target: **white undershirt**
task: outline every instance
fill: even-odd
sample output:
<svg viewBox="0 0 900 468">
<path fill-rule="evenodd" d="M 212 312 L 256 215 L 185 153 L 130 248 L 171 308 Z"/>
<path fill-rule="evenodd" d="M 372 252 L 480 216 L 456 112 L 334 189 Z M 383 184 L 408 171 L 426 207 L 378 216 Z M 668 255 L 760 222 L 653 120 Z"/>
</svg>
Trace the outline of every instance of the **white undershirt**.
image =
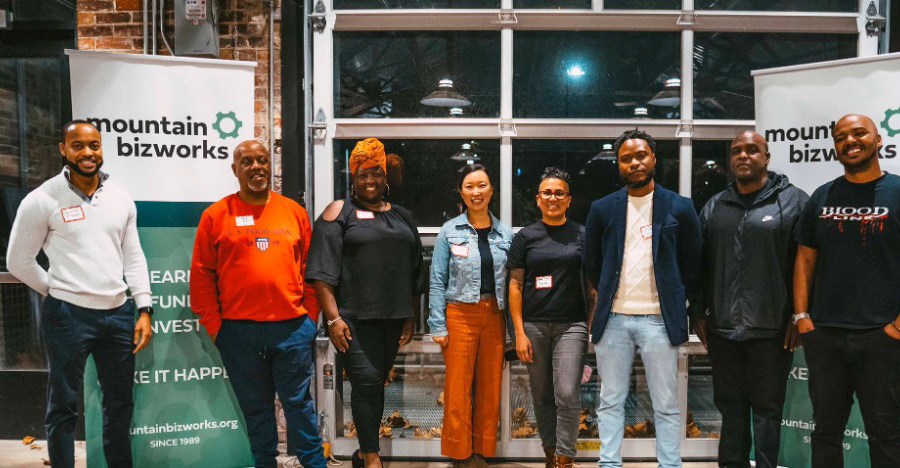
<svg viewBox="0 0 900 468">
<path fill-rule="evenodd" d="M 636 315 L 661 314 L 655 279 L 652 254 L 652 210 L 653 192 L 642 197 L 628 196 L 625 237 L 622 267 L 619 284 L 612 308 L 613 313 Z"/>
</svg>

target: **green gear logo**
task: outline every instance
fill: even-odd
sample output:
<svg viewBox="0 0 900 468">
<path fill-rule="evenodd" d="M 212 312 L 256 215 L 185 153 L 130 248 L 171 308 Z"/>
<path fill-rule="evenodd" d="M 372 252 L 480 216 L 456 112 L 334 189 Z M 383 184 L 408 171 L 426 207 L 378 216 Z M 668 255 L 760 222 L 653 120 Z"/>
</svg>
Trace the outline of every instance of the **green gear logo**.
<svg viewBox="0 0 900 468">
<path fill-rule="evenodd" d="M 900 129 L 893 128 L 890 124 L 891 118 L 899 114 L 900 114 L 900 106 L 896 109 L 889 109 L 885 111 L 885 116 L 884 120 L 880 123 L 881 127 L 885 129 L 889 137 L 893 137 L 900 134 Z"/>
<path fill-rule="evenodd" d="M 231 111 L 226 113 L 218 112 L 216 115 L 216 122 L 212 124 L 212 128 L 217 131 L 221 139 L 234 138 L 238 138 L 238 131 L 243 125 L 241 121 L 236 118 L 235 112 Z M 223 122 L 227 121 L 231 121 L 232 130 L 229 132 L 223 131 Z"/>
</svg>

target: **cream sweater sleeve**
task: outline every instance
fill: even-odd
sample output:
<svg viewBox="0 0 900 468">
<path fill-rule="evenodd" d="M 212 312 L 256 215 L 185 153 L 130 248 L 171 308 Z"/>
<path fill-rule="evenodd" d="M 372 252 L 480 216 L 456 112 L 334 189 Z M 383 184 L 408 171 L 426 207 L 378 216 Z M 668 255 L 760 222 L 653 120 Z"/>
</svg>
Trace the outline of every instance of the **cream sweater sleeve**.
<svg viewBox="0 0 900 468">
<path fill-rule="evenodd" d="M 46 296 L 49 288 L 49 274 L 37 262 L 36 258 L 46 239 L 49 231 L 49 224 L 48 220 L 50 207 L 44 198 L 45 194 L 39 191 L 35 191 L 25 197 L 20 205 L 11 232 L 7 253 L 7 268 L 14 276 L 39 293 Z"/>
<path fill-rule="evenodd" d="M 135 304 L 138 308 L 151 306 L 151 292 L 147 262 L 140 243 L 136 225 L 137 213 L 135 203 L 131 202 L 128 220 L 126 225 L 122 243 L 124 275 L 126 283 L 131 291 Z"/>
</svg>

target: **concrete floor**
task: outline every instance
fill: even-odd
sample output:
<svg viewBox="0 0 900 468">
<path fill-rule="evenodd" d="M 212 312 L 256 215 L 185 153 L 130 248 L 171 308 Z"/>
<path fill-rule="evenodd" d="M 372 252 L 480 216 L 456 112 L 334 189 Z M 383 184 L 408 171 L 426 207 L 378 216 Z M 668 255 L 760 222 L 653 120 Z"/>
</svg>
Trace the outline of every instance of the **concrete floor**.
<svg viewBox="0 0 900 468">
<path fill-rule="evenodd" d="M 37 440 L 30 445 L 23 444 L 21 440 L 0 440 L 0 467 L 7 468 L 36 468 L 44 466 L 43 461 L 48 459 L 45 440 Z M 443 462 L 385 462 L 385 468 L 448 468 L 450 464 Z M 84 441 L 78 441 L 75 448 L 76 468 L 86 468 L 85 445 Z M 524 463 L 505 462 L 490 465 L 496 468 L 536 468 L 544 466 L 539 463 Z M 300 468 L 299 464 L 289 457 L 283 456 L 279 458 L 280 466 L 286 468 Z M 685 463 L 683 468 L 716 468 L 716 463 Z M 654 463 L 640 462 L 642 463 L 626 463 L 625 466 L 629 468 L 654 468 L 658 465 Z M 596 467 L 596 462 L 582 462 L 575 465 L 580 468 Z M 351 467 L 349 461 L 344 461 L 342 467 L 347 468 Z"/>
</svg>

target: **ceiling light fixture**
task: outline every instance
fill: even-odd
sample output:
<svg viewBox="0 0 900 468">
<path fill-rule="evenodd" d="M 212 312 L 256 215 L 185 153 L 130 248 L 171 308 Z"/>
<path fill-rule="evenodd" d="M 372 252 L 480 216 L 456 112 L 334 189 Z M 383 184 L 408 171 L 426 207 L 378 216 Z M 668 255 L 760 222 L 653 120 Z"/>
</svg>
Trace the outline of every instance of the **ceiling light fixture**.
<svg viewBox="0 0 900 468">
<path fill-rule="evenodd" d="M 567 75 L 572 78 L 577 79 L 585 75 L 586 73 L 581 66 L 576 64 L 569 67 L 566 71 Z"/>
<path fill-rule="evenodd" d="M 421 104 L 439 107 L 463 107 L 471 105 L 471 101 L 462 95 L 453 90 L 453 81 L 450 79 L 443 79 L 439 81 L 437 89 L 419 101 Z"/>
<path fill-rule="evenodd" d="M 472 145 L 469 143 L 464 143 L 461 147 L 460 151 L 451 156 L 451 160 L 455 161 L 466 162 L 468 165 L 481 160 L 478 156 L 472 149 Z"/>
<path fill-rule="evenodd" d="M 664 89 L 647 101 L 647 104 L 662 107 L 674 107 L 680 105 L 681 80 L 678 78 L 671 78 L 666 80 Z"/>
</svg>

